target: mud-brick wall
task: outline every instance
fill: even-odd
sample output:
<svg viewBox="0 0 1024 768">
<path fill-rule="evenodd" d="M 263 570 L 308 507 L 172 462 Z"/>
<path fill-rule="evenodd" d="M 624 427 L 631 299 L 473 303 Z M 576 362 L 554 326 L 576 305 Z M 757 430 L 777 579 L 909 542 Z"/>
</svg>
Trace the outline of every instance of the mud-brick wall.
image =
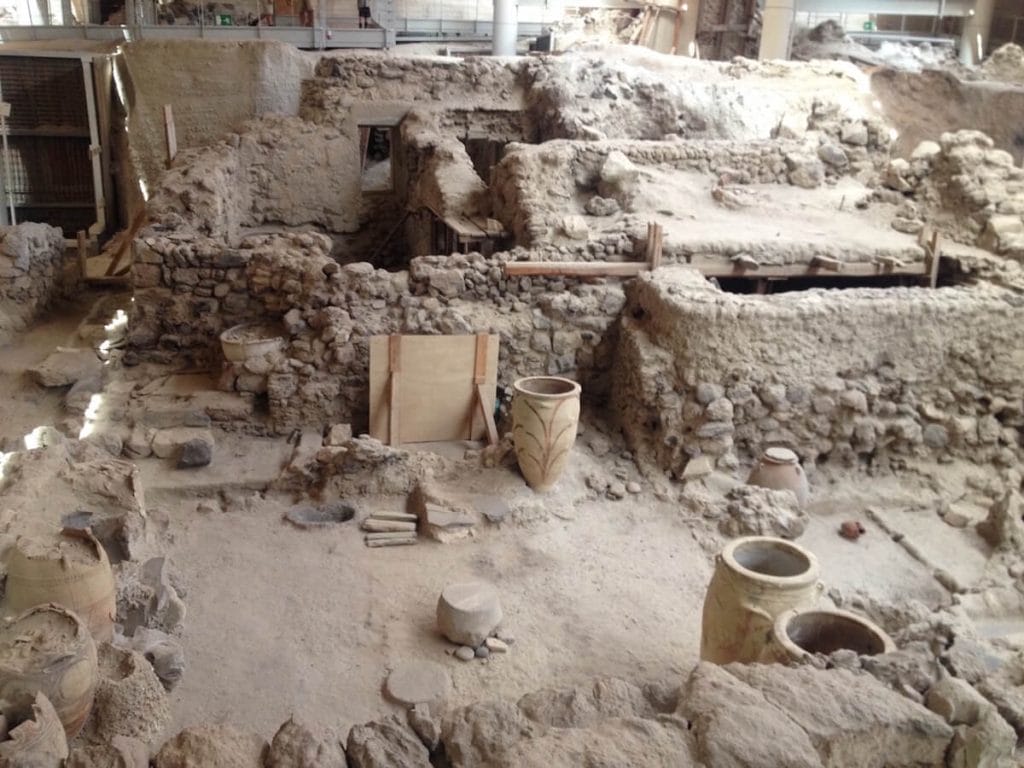
<svg viewBox="0 0 1024 768">
<path fill-rule="evenodd" d="M 752 456 L 769 445 L 789 445 L 808 461 L 823 459 L 849 461 L 884 453 L 954 455 L 978 462 L 1014 463 L 1021 454 L 1024 349 L 1019 342 L 1019 329 L 1024 326 L 1024 301 L 1019 295 L 990 286 L 938 289 L 859 289 L 743 296 L 720 292 L 688 268 L 667 268 L 630 283 L 613 382 L 613 397 L 633 447 L 670 471 L 679 473 L 693 456 Z"/>
<path fill-rule="evenodd" d="M 323 58 L 316 67 L 316 76 L 302 82 L 299 115 L 305 119 L 314 122 L 341 126 L 353 120 L 375 120 L 390 118 L 396 123 L 413 106 L 434 104 L 445 109 L 460 108 L 517 111 L 525 108 L 524 71 L 528 65 L 525 59 L 513 62 L 482 57 L 468 60 L 457 59 L 392 57 L 361 54 Z"/>
<path fill-rule="evenodd" d="M 24 329 L 37 314 L 56 299 L 66 294 L 77 281 L 77 257 L 68 260 L 61 230 L 45 224 L 25 223 L 16 226 L 0 228 L 0 340 L 5 339 L 9 333 Z"/>
</svg>

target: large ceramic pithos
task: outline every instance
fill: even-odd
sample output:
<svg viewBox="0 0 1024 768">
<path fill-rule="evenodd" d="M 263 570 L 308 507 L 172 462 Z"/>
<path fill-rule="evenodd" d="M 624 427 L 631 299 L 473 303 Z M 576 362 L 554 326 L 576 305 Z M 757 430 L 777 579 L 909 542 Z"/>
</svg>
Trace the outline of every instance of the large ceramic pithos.
<svg viewBox="0 0 1024 768">
<path fill-rule="evenodd" d="M 38 693 L 43 693 L 53 706 L 69 740 L 79 733 L 91 709 L 98 678 L 98 664 L 96 647 L 85 625 L 75 614 L 59 605 L 48 604 L 34 607 L 14 618 L 6 620 L 0 630 L 0 701 L 4 702 L 4 711 L 16 715 L 30 712 Z"/>
<path fill-rule="evenodd" d="M 813 554 L 788 541 L 773 537 L 751 536 L 734 540 L 716 557 L 715 570 L 706 594 L 703 609 L 701 644 L 701 659 L 720 664 L 734 662 L 751 663 L 759 660 L 770 639 L 776 617 L 793 608 L 811 608 L 816 604 L 823 586 L 818 580 L 819 564 Z"/>
<path fill-rule="evenodd" d="M 796 453 L 786 448 L 773 447 L 765 450 L 748 478 L 747 484 L 764 487 L 774 490 L 790 490 L 795 494 L 801 507 L 806 503 L 809 493 L 809 485 Z"/>
<path fill-rule="evenodd" d="M 566 378 L 550 376 L 520 378 L 513 383 L 514 394 L 512 406 L 513 438 L 518 464 L 528 484 L 536 491 L 546 491 L 557 481 L 564 469 L 575 441 L 580 411 L 580 384 Z"/>
<path fill-rule="evenodd" d="M 786 663 L 802 661 L 816 654 L 828 655 L 840 650 L 850 650 L 859 655 L 877 655 L 896 651 L 896 646 L 886 632 L 871 621 L 851 612 L 835 609 L 820 609 L 802 610 L 796 609 L 781 613 L 774 622 L 771 640 L 762 653 L 761 661 L 766 663 L 777 662 Z"/>
<path fill-rule="evenodd" d="M 116 610 L 116 587 L 108 556 L 99 541 L 87 530 L 65 529 L 57 541 L 20 537 L 7 556 L 7 579 L 3 607 L 6 615 L 19 613 L 33 606 L 48 603 L 57 603 L 72 611 L 83 620 L 97 643 L 112 640 Z"/>
</svg>

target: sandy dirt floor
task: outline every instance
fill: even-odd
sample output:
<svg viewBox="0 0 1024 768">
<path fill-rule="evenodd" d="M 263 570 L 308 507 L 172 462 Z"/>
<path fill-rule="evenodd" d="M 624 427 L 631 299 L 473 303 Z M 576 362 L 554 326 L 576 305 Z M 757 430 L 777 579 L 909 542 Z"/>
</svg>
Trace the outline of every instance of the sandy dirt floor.
<svg viewBox="0 0 1024 768">
<path fill-rule="evenodd" d="M 77 300 L 60 305 L 44 315 L 29 329 L 5 345 L 0 346 L 0 436 L 0 450 L 23 449 L 22 438 L 38 426 L 60 424 L 64 389 L 44 389 L 31 380 L 26 371 L 44 360 L 58 346 L 76 346 L 76 331 L 97 300 L 98 295 L 86 294 Z"/>
<path fill-rule="evenodd" d="M 698 659 L 703 594 L 713 569 L 713 554 L 725 541 L 708 524 L 678 502 L 658 500 L 649 489 L 621 501 L 595 500 L 584 479 L 603 465 L 578 443 L 575 462 L 552 495 L 538 498 L 529 515 L 480 528 L 475 538 L 446 545 L 423 539 L 417 547 L 367 550 L 354 521 L 320 532 L 298 530 L 281 519 L 291 500 L 244 490 L 205 503 L 187 486 L 174 491 L 167 481 L 150 502 L 169 516 L 170 557 L 185 589 L 188 611 L 183 636 L 189 664 L 185 679 L 172 695 L 174 718 L 170 731 L 201 722 L 247 724 L 268 737 L 291 713 L 315 727 L 343 734 L 349 726 L 400 710 L 384 698 L 382 687 L 388 671 L 401 661 L 418 658 L 442 662 L 454 678 L 453 704 L 518 695 L 603 674 L 639 680 L 669 680 L 684 675 Z M 932 567 L 913 558 L 865 516 L 865 508 L 879 504 L 896 510 L 937 501 L 929 477 L 913 474 L 882 479 L 817 473 L 809 528 L 798 542 L 819 556 L 827 595 L 864 596 L 892 605 L 917 600 L 932 608 L 949 604 L 950 596 L 932 576 Z M 434 618 L 436 599 L 445 582 L 480 577 L 498 585 L 507 617 L 502 628 L 516 639 L 510 654 L 464 663 L 445 654 L 451 646 L 436 633 Z M 513 470 L 489 470 L 464 481 L 468 493 L 486 489 L 504 496 L 532 495 Z M 852 518 L 864 520 L 870 532 L 855 544 L 836 535 L 840 521 Z M 357 498 L 360 514 L 401 507 L 401 498 Z M 153 482 L 173 475 L 158 462 L 147 460 L 145 472 Z M 714 482 L 721 488 L 737 481 L 719 475 Z"/>
</svg>

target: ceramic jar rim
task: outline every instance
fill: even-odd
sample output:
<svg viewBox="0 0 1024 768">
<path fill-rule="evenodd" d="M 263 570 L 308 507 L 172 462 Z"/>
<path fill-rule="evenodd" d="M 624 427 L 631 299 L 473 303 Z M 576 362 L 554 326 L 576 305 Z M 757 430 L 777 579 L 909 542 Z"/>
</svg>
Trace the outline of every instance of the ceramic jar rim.
<svg viewBox="0 0 1024 768">
<path fill-rule="evenodd" d="M 579 396 L 581 387 L 579 383 L 565 377 L 551 376 L 533 376 L 520 378 L 513 382 L 513 388 L 516 393 L 535 398 L 547 400 L 559 400 Z M 554 393 L 537 392 L 528 388 L 529 383 L 537 381 L 555 382 L 567 386 L 567 391 Z"/>
<path fill-rule="evenodd" d="M 783 466 L 794 465 L 799 463 L 799 458 L 796 453 L 790 449 L 780 446 L 766 448 L 762 455 L 762 460 L 771 464 Z"/>
<path fill-rule="evenodd" d="M 721 556 L 729 571 L 734 574 L 755 582 L 772 585 L 782 589 L 797 589 L 806 587 L 818 581 L 820 569 L 817 559 L 812 553 L 785 539 L 767 536 L 749 536 L 738 538 L 731 542 L 723 549 Z M 792 554 L 807 561 L 807 568 L 803 572 L 790 576 L 778 576 L 751 570 L 740 563 L 736 558 L 736 551 L 742 547 L 759 544 L 771 548 L 788 550 Z"/>
<path fill-rule="evenodd" d="M 882 653 L 889 653 L 895 651 L 896 647 L 890 636 L 880 627 L 866 617 L 841 609 L 817 608 L 808 609 L 793 609 L 785 611 L 776 617 L 773 628 L 773 639 L 792 656 L 798 657 L 811 654 L 795 642 L 789 635 L 788 626 L 793 619 L 799 616 L 812 615 L 816 614 L 841 618 L 853 622 L 875 636 L 881 641 L 883 648 Z"/>
</svg>

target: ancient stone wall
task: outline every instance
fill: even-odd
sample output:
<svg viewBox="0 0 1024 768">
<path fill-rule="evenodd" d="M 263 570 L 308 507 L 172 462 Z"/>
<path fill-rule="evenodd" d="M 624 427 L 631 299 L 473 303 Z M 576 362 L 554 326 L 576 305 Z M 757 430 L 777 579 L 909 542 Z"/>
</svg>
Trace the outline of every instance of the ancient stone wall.
<svg viewBox="0 0 1024 768">
<path fill-rule="evenodd" d="M 389 272 L 361 262 L 342 266 L 329 257 L 330 239 L 314 233 L 248 236 L 234 249 L 205 236 L 149 231 L 137 243 L 137 258 L 133 271 L 137 308 L 131 323 L 130 339 L 137 359 L 172 360 L 186 358 L 215 367 L 221 364 L 218 335 L 237 322 L 279 320 L 288 344 L 285 354 L 240 370 L 230 369 L 221 384 L 227 389 L 268 394 L 273 423 L 279 430 L 305 424 L 350 421 L 360 424 L 365 419 L 369 336 L 392 333 L 430 334 L 495 333 L 501 336 L 500 386 L 507 387 L 518 376 L 546 373 L 577 376 L 592 397 L 601 397 L 614 343 L 608 327 L 613 326 L 625 300 L 621 284 L 545 278 L 505 279 L 500 264 L 525 253 L 502 254 L 489 260 L 478 254 L 414 258 L 409 271 Z"/>
<path fill-rule="evenodd" d="M 623 427 L 636 449 L 670 472 L 680 473 L 691 458 L 705 453 L 715 458 L 755 454 L 769 445 L 788 445 L 808 461 L 825 458 L 847 461 L 884 454 L 955 455 L 979 462 L 1013 463 L 1019 459 L 1024 418 L 1020 404 L 1024 389 L 1024 355 L 1017 336 L 1024 319 L 1024 304 L 1017 293 L 991 286 L 937 289 L 859 289 L 776 294 L 771 296 L 738 296 L 719 291 L 692 270 L 669 267 L 630 282 L 614 375 L 613 394 Z"/>
<path fill-rule="evenodd" d="M 7 338 L 10 333 L 25 329 L 29 322 L 54 300 L 67 294 L 78 279 L 75 261 L 66 259 L 64 240 L 60 229 L 37 223 L 23 223 L 15 226 L 0 228 L 0 340 Z"/>
</svg>

